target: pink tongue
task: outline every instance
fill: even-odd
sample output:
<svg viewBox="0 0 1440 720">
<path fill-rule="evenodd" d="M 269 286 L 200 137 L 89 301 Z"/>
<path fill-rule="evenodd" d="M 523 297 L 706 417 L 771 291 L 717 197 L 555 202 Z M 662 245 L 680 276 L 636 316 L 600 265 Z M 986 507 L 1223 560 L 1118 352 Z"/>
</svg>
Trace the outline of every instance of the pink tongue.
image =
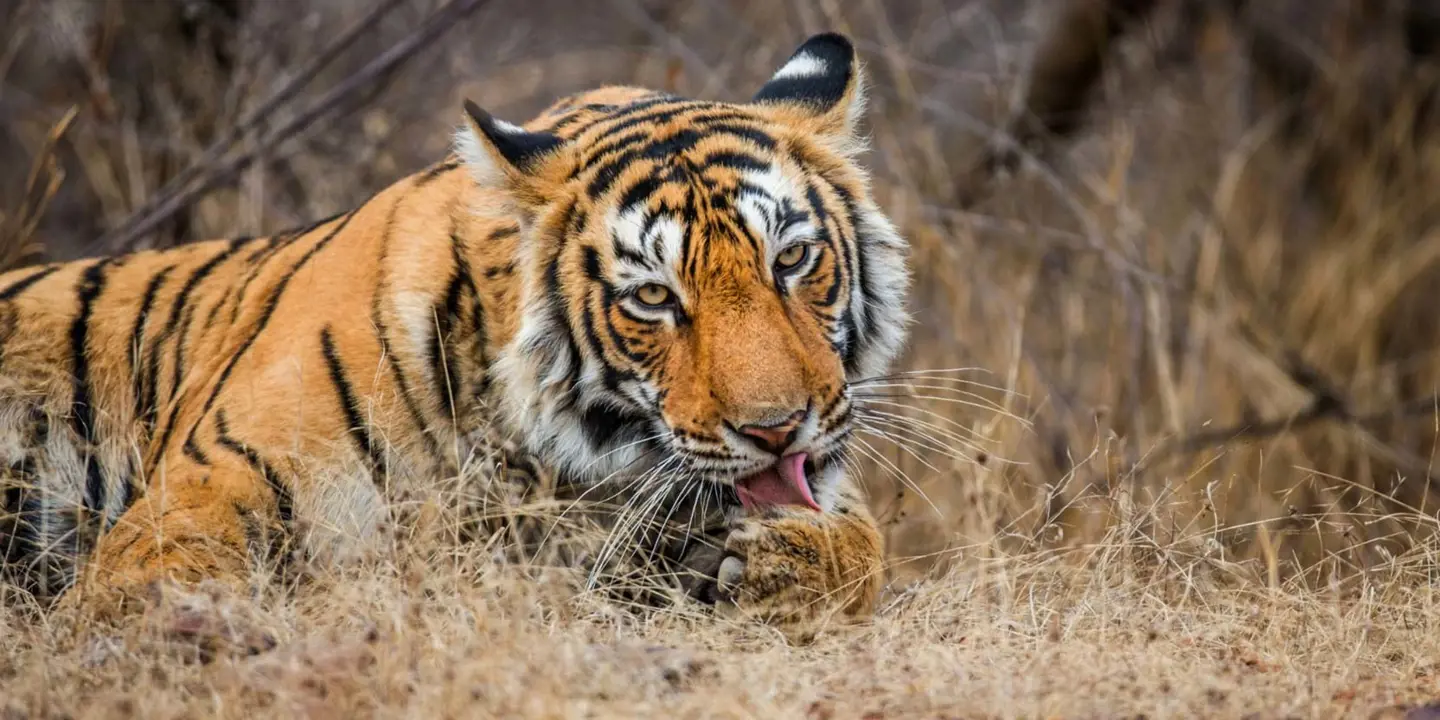
<svg viewBox="0 0 1440 720">
<path fill-rule="evenodd" d="M 759 507 L 800 505 L 816 511 L 821 511 L 812 494 L 804 470 L 805 452 L 782 457 L 775 466 L 737 482 L 736 487 L 742 506 L 748 510 Z"/>
</svg>

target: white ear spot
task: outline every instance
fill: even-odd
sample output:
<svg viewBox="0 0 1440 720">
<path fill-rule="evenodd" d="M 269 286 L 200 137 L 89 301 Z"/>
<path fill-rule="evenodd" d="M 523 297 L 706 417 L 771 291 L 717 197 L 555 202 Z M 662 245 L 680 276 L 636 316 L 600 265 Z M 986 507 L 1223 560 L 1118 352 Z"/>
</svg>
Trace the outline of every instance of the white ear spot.
<svg viewBox="0 0 1440 720">
<path fill-rule="evenodd" d="M 454 138 L 454 148 L 457 155 L 463 162 L 481 187 L 501 187 L 505 179 L 503 170 L 498 166 L 493 151 L 484 140 L 478 137 L 474 128 L 467 124 L 456 131 Z"/>
<path fill-rule="evenodd" d="M 807 77 L 824 76 L 828 71 L 828 67 L 825 61 L 808 53 L 801 53 L 796 55 L 772 76 L 772 80 L 778 80 Z"/>
<path fill-rule="evenodd" d="M 512 135 L 520 135 L 526 132 L 524 129 L 512 123 L 498 119 L 493 119 L 493 128 L 497 131 Z"/>
</svg>

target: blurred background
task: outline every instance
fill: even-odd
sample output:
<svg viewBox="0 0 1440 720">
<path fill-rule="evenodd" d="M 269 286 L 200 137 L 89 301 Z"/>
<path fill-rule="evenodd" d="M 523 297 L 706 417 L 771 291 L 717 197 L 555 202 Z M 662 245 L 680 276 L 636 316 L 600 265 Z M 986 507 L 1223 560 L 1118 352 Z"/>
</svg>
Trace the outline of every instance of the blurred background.
<svg viewBox="0 0 1440 720">
<path fill-rule="evenodd" d="M 744 101 L 808 34 L 835 28 L 854 37 L 873 86 L 869 124 L 876 195 L 913 244 L 915 323 L 894 412 L 910 419 L 865 437 L 871 500 L 887 531 L 897 579 L 1018 550 L 1078 557 L 1105 551 L 1117 538 L 1211 564 L 1221 575 L 1316 586 L 1354 581 L 1413 561 L 1432 563 L 1439 484 L 1434 459 L 1440 432 L 1440 234 L 1436 234 L 1440 157 L 1426 132 L 1435 95 L 1430 41 L 1406 15 L 1383 11 L 1422 0 L 1272 0 L 1268 12 L 1229 16 L 1208 0 L 1164 1 L 1150 23 L 1118 43 L 1072 144 L 1024 162 L 970 206 L 976 164 L 1022 106 L 1041 38 L 1067 28 L 1060 0 L 0 0 L 0 250 L 8 266 L 223 236 L 264 234 L 338 212 L 444 155 L 466 97 L 508 120 L 522 122 L 560 95 L 604 84 L 637 84 L 704 98 Z M 1284 100 L 1302 109 L 1286 118 L 1267 111 Z"/>
</svg>

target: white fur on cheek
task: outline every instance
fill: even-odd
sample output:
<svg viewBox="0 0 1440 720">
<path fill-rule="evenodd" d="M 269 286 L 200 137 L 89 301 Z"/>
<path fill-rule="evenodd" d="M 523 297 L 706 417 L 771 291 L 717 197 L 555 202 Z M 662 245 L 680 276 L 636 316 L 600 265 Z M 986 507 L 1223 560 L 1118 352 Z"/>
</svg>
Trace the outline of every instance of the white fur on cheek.
<svg viewBox="0 0 1440 720">
<path fill-rule="evenodd" d="M 485 140 L 477 136 L 475 129 L 469 124 L 458 129 L 454 136 L 454 150 L 481 187 L 492 188 L 503 186 L 505 178 L 504 171 L 498 164 L 493 150 Z"/>
<path fill-rule="evenodd" d="M 869 199 L 859 204 L 859 222 L 856 227 L 859 280 L 852 289 L 852 309 L 858 320 L 857 330 L 863 338 L 854 379 L 884 374 L 907 340 L 910 321 L 907 305 L 907 297 L 911 282 L 911 274 L 908 265 L 909 246 L 890 221 Z"/>
</svg>

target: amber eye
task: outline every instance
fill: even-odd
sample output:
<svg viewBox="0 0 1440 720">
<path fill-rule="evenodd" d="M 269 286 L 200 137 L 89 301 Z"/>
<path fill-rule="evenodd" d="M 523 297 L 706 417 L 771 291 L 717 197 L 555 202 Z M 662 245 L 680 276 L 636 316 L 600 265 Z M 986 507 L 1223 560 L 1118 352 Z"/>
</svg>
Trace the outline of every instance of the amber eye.
<svg viewBox="0 0 1440 720">
<path fill-rule="evenodd" d="M 807 244 L 796 244 L 782 250 L 777 256 L 775 262 L 775 267 L 779 270 L 789 270 L 798 266 L 806 260 L 810 252 L 810 246 Z"/>
<path fill-rule="evenodd" d="M 647 306 L 656 307 L 662 306 L 668 304 L 672 298 L 672 294 L 668 287 L 658 284 L 653 283 L 642 286 L 635 291 L 634 296 L 641 303 Z"/>
</svg>

